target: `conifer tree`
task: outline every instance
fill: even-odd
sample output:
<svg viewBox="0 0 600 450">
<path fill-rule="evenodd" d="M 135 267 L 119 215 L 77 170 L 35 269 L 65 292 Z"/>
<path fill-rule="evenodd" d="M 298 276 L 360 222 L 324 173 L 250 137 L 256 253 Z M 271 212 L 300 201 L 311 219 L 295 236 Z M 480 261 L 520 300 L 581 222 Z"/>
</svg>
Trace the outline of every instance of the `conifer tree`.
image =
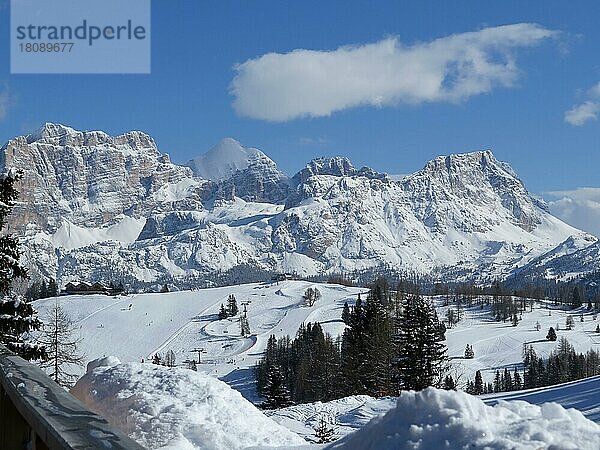
<svg viewBox="0 0 600 450">
<path fill-rule="evenodd" d="M 508 392 L 506 391 L 511 391 L 514 389 L 513 384 L 511 373 L 507 370 L 509 369 L 505 367 L 503 377 L 502 376 L 503 381 L 503 391 Z"/>
<path fill-rule="evenodd" d="M 482 378 L 481 372 L 482 371 L 478 370 L 476 372 L 474 384 L 474 393 L 475 395 L 479 395 L 483 394 L 484 390 L 484 386 Z"/>
<path fill-rule="evenodd" d="M 556 341 L 557 337 L 556 333 L 553 327 L 550 327 L 547 334 L 546 339 L 550 341 Z"/>
<path fill-rule="evenodd" d="M 397 364 L 398 377 L 403 389 L 418 390 L 441 383 L 446 366 L 446 349 L 440 332 L 439 321 L 435 312 L 430 303 L 424 300 L 419 294 L 406 296 L 398 331 L 397 349 L 398 353 Z"/>
<path fill-rule="evenodd" d="M 236 299 L 234 295 L 235 294 L 230 294 L 228 298 L 228 304 L 227 308 L 228 314 L 231 317 L 235 316 L 238 314 L 239 310 Z"/>
<path fill-rule="evenodd" d="M 315 443 L 319 444 L 323 444 L 335 441 L 335 430 L 328 422 L 322 415 L 319 419 L 318 425 L 315 429 Z"/>
<path fill-rule="evenodd" d="M 451 375 L 447 375 L 444 379 L 444 382 L 443 389 L 448 390 L 456 390 L 456 384 L 452 376 Z"/>
<path fill-rule="evenodd" d="M 516 367 L 515 366 L 513 377 L 513 384 L 514 390 L 518 390 L 522 389 L 522 382 L 520 373 L 518 372 Z"/>
<path fill-rule="evenodd" d="M 219 320 L 223 320 L 227 318 L 228 317 L 228 313 L 223 304 L 222 303 L 218 314 L 218 316 Z"/>
<path fill-rule="evenodd" d="M 570 315 L 568 315 L 566 319 L 566 329 L 568 330 L 572 330 L 574 326 L 574 321 L 572 316 Z"/>
<path fill-rule="evenodd" d="M 7 348 L 27 360 L 39 359 L 43 360 L 46 356 L 45 349 L 41 346 L 27 342 L 23 339 L 29 332 L 40 329 L 42 324 L 31 304 L 25 302 L 21 296 L 10 293 L 11 283 L 16 279 L 27 279 L 26 269 L 19 264 L 20 251 L 17 238 L 10 234 L 5 234 L 0 237 L 0 342 L 7 346 Z M 0 177 L 0 232 L 6 226 L 8 216 L 18 197 L 18 193 L 14 186 L 15 182 L 22 177 L 22 173 L 13 169 L 7 169 Z"/>
<path fill-rule="evenodd" d="M 267 385 L 265 395 L 265 400 L 262 405 L 266 409 L 272 409 L 284 407 L 291 404 L 289 391 L 284 382 L 280 367 L 276 365 L 274 365 L 269 368 L 267 379 Z"/>
<path fill-rule="evenodd" d="M 251 334 L 249 322 L 245 314 L 240 317 L 240 332 L 242 337 L 248 336 Z"/>
<path fill-rule="evenodd" d="M 464 356 L 466 359 L 470 359 L 474 358 L 474 353 L 471 345 L 467 344 L 465 350 Z"/>
<path fill-rule="evenodd" d="M 497 370 L 495 374 L 494 380 L 493 387 L 494 392 L 501 392 L 502 390 L 502 382 L 500 372 Z"/>
</svg>

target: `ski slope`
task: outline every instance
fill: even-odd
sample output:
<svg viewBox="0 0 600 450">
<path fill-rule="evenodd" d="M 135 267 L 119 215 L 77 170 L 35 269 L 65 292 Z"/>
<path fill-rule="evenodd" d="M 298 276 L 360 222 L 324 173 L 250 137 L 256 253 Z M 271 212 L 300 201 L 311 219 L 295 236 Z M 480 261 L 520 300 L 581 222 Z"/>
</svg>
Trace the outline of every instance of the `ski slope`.
<svg viewBox="0 0 600 450">
<path fill-rule="evenodd" d="M 258 283 L 200 290 L 112 297 L 101 295 L 80 295 L 60 297 L 61 305 L 74 320 L 83 340 L 81 350 L 89 361 L 99 357 L 113 355 L 125 362 L 147 361 L 156 353 L 175 352 L 177 365 L 184 365 L 185 361 L 198 360 L 197 349 L 201 349 L 199 369 L 226 381 L 252 400 L 256 400 L 252 385 L 253 377 L 251 370 L 265 348 L 269 336 L 295 335 L 301 323 L 319 321 L 327 333 L 338 337 L 344 330 L 341 314 L 344 302 L 353 303 L 358 293 L 366 293 L 366 289 L 297 281 L 285 281 L 278 284 Z M 517 326 L 493 320 L 489 308 L 476 306 L 464 309 L 462 321 L 447 331 L 447 345 L 454 378 L 462 385 L 469 379 L 473 379 L 476 371 L 481 369 L 484 381 L 492 381 L 496 370 L 512 369 L 521 365 L 523 344 L 532 345 L 540 356 L 546 357 L 558 343 L 545 340 L 548 327 L 558 328 L 558 337 L 565 336 L 578 352 L 585 352 L 591 348 L 600 349 L 600 334 L 594 331 L 599 322 L 594 313 L 583 308 L 570 311 L 542 302 L 536 302 L 531 312 L 525 312 Z M 217 315 L 221 304 L 225 304 L 230 293 L 235 295 L 241 312 L 245 302 L 252 335 L 245 337 L 240 336 L 239 316 L 219 321 Z M 317 286 L 323 297 L 311 307 L 304 305 L 303 294 L 307 288 Z M 55 299 L 44 299 L 34 302 L 42 320 Z M 440 318 L 444 318 L 447 309 L 456 305 L 444 306 L 444 296 L 433 297 Z M 464 350 L 467 343 L 473 346 L 475 358 L 464 359 Z M 564 330 L 567 315 L 572 315 L 576 324 L 573 330 Z M 539 321 L 540 331 L 535 330 Z"/>
<path fill-rule="evenodd" d="M 260 357 L 271 334 L 294 336 L 303 322 L 321 322 L 325 331 L 335 336 L 342 333 L 344 326 L 340 316 L 345 302 L 353 303 L 358 293 L 367 291 L 363 288 L 355 288 L 298 281 L 285 281 L 277 284 L 259 283 L 200 290 L 110 297 L 102 295 L 79 295 L 59 297 L 58 301 L 75 322 L 82 341 L 80 350 L 86 357 L 86 362 L 105 356 L 115 356 L 125 362 L 149 361 L 155 353 L 164 354 L 171 349 L 175 354 L 178 366 L 189 360 L 198 360 L 198 352 L 193 349 L 202 349 L 198 370 L 223 379 L 254 401 L 251 369 Z M 252 335 L 245 337 L 240 334 L 239 316 L 219 321 L 217 316 L 221 304 L 226 304 L 229 294 L 235 294 L 241 313 L 245 302 Z M 302 295 L 310 286 L 318 288 L 323 297 L 311 307 L 306 306 Z M 35 302 L 35 307 L 43 320 L 48 309 L 57 299 L 43 299 Z"/>
</svg>

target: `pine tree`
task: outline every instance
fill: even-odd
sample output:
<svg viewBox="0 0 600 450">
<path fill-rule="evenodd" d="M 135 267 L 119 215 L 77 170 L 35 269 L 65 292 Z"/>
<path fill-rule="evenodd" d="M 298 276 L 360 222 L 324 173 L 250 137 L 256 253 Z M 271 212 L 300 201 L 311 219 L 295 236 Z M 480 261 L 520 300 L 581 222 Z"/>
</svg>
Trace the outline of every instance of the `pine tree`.
<svg viewBox="0 0 600 450">
<path fill-rule="evenodd" d="M 574 327 L 574 321 L 572 316 L 570 315 L 568 315 L 566 319 L 566 329 L 568 330 L 572 330 Z"/>
<path fill-rule="evenodd" d="M 262 405 L 266 409 L 272 409 L 284 407 L 291 404 L 289 391 L 287 387 L 285 386 L 283 377 L 279 366 L 274 365 L 269 368 L 265 396 L 265 400 Z"/>
<path fill-rule="evenodd" d="M 56 281 L 52 278 L 51 277 L 48 283 L 48 296 L 51 297 L 55 297 L 59 295 L 59 289 Z"/>
<path fill-rule="evenodd" d="M 573 288 L 572 294 L 571 303 L 572 308 L 576 308 L 580 307 L 582 303 L 579 289 L 578 285 Z"/>
<path fill-rule="evenodd" d="M 553 327 L 550 327 L 547 334 L 546 339 L 550 341 L 556 341 L 557 337 L 556 333 Z"/>
<path fill-rule="evenodd" d="M 175 367 L 176 363 L 176 358 L 175 354 L 172 350 L 168 350 L 166 354 L 164 360 L 164 365 L 168 367 Z"/>
<path fill-rule="evenodd" d="M 503 391 L 512 391 L 514 388 L 511 374 L 508 370 L 508 368 L 505 368 L 503 376 Z"/>
<path fill-rule="evenodd" d="M 27 270 L 19 264 L 20 253 L 17 238 L 10 234 L 0 235 L 0 343 L 6 344 L 7 348 L 27 360 L 38 359 L 46 359 L 45 349 L 41 346 L 24 341 L 24 337 L 30 332 L 41 328 L 42 324 L 37 317 L 37 314 L 31 304 L 25 302 L 22 297 L 10 293 L 11 283 L 16 279 L 27 279 Z M 15 182 L 22 177 L 22 172 L 11 169 L 7 169 L 0 177 L 0 232 L 6 225 L 8 216 L 18 197 L 18 193 L 14 186 Z"/>
<path fill-rule="evenodd" d="M 228 298 L 227 307 L 228 315 L 231 317 L 235 316 L 238 314 L 239 310 L 236 299 L 234 295 L 235 294 L 230 294 Z"/>
<path fill-rule="evenodd" d="M 78 378 L 77 373 L 73 371 L 74 366 L 83 366 L 85 357 L 79 353 L 78 348 L 82 340 L 80 337 L 75 336 L 75 329 L 74 322 L 62 308 L 57 300 L 48 313 L 39 342 L 45 346 L 47 354 L 47 360 L 42 362 L 40 365 L 49 371 L 49 376 L 58 384 L 64 387 L 71 387 Z"/>
<path fill-rule="evenodd" d="M 248 320 L 245 314 L 240 317 L 240 332 L 242 337 L 248 336 L 251 334 L 250 327 Z"/>
<path fill-rule="evenodd" d="M 494 392 L 501 392 L 502 390 L 502 382 L 500 372 L 497 370 L 495 374 L 494 380 L 493 387 Z"/>
<path fill-rule="evenodd" d="M 318 424 L 315 430 L 315 443 L 319 444 L 323 444 L 327 443 L 332 442 L 336 439 L 335 436 L 335 429 L 329 425 L 328 421 L 326 421 L 324 417 L 320 416 Z"/>
<path fill-rule="evenodd" d="M 347 302 L 344 303 L 343 311 L 341 317 L 342 321 L 347 325 L 350 325 L 350 310 L 349 306 Z"/>
<path fill-rule="evenodd" d="M 156 353 L 152 358 L 152 363 L 158 365 L 162 365 L 161 357 L 159 353 Z"/>
<path fill-rule="evenodd" d="M 456 390 L 456 384 L 452 376 L 451 375 L 447 375 L 444 379 L 444 382 L 443 389 L 448 390 Z"/>
<path fill-rule="evenodd" d="M 223 304 L 222 303 L 218 314 L 218 316 L 219 320 L 223 320 L 227 318 L 228 317 L 228 313 Z"/>
<path fill-rule="evenodd" d="M 467 359 L 473 359 L 474 357 L 474 353 L 471 345 L 467 344 L 465 349 L 464 358 Z"/>
<path fill-rule="evenodd" d="M 483 394 L 484 390 L 484 386 L 482 378 L 481 372 L 482 371 L 478 370 L 476 372 L 474 384 L 474 393 L 475 395 L 479 395 Z"/>
<path fill-rule="evenodd" d="M 514 390 L 518 390 L 522 389 L 522 382 L 521 377 L 515 366 L 513 378 L 513 382 Z"/>
<path fill-rule="evenodd" d="M 444 337 L 440 335 L 439 321 L 435 312 L 430 303 L 424 300 L 419 294 L 407 296 L 399 326 L 398 335 L 398 346 L 397 373 L 403 389 L 418 390 L 441 383 L 446 366 L 446 349 L 443 343 Z"/>
</svg>

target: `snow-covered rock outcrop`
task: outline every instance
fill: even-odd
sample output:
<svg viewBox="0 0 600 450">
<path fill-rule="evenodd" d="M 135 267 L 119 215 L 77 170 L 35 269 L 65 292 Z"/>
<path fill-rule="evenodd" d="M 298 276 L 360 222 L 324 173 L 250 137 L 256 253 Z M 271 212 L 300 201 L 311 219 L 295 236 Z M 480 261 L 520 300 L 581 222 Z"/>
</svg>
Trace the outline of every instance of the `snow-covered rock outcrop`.
<svg viewBox="0 0 600 450">
<path fill-rule="evenodd" d="M 267 417 L 237 392 L 221 381 L 213 377 L 187 369 L 170 368 L 149 364 L 133 363 L 121 364 L 117 358 L 108 357 L 90 362 L 86 373 L 70 391 L 91 409 L 128 434 L 146 448 L 194 449 L 209 450 L 233 450 L 251 447 L 293 447 L 306 443 L 303 439 Z"/>
</svg>

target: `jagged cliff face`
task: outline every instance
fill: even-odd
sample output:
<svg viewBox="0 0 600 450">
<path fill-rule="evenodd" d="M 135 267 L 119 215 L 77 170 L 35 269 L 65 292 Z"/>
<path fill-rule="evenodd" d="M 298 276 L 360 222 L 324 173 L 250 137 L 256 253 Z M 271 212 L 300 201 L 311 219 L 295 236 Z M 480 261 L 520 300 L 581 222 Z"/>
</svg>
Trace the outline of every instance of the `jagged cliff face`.
<svg viewBox="0 0 600 450">
<path fill-rule="evenodd" d="M 22 205 L 13 214 L 13 225 L 20 226 L 33 222 L 52 234 L 65 220 L 87 227 L 100 227 L 112 222 L 117 216 L 124 214 L 136 217 L 142 217 L 152 212 L 176 208 L 179 201 L 189 207 L 202 208 L 200 196 L 204 182 L 193 177 L 190 169 L 172 164 L 167 155 L 161 155 L 151 137 L 141 132 L 130 132 L 114 138 L 100 131 L 82 132 L 60 125 L 46 124 L 37 133 L 11 140 L 0 150 L 3 165 L 18 167 L 24 169 L 24 177 L 20 185 Z M 187 187 L 186 195 L 171 196 L 174 187 Z"/>
<path fill-rule="evenodd" d="M 316 159 L 290 179 L 263 153 L 227 138 L 202 157 L 191 161 L 186 168 L 175 164 L 159 152 L 150 136 L 136 131 L 112 138 L 101 132 L 81 132 L 59 125 L 47 124 L 37 133 L 9 141 L 1 152 L 4 164 L 25 169 L 22 204 L 13 216 L 13 225 L 24 235 L 25 259 L 43 275 L 56 277 L 63 283 L 77 279 L 150 283 L 170 280 L 190 286 L 196 280 L 213 280 L 216 273 L 241 267 L 291 271 L 306 275 L 371 268 L 386 265 L 410 271 L 468 277 L 504 277 L 546 255 L 544 263 L 563 254 L 552 249 L 570 237 L 590 245 L 596 241 L 550 215 L 543 203 L 531 197 L 510 166 L 495 159 L 489 151 L 439 157 L 427 163 L 423 169 L 397 182 L 368 168 L 356 169 L 346 157 Z"/>
</svg>

